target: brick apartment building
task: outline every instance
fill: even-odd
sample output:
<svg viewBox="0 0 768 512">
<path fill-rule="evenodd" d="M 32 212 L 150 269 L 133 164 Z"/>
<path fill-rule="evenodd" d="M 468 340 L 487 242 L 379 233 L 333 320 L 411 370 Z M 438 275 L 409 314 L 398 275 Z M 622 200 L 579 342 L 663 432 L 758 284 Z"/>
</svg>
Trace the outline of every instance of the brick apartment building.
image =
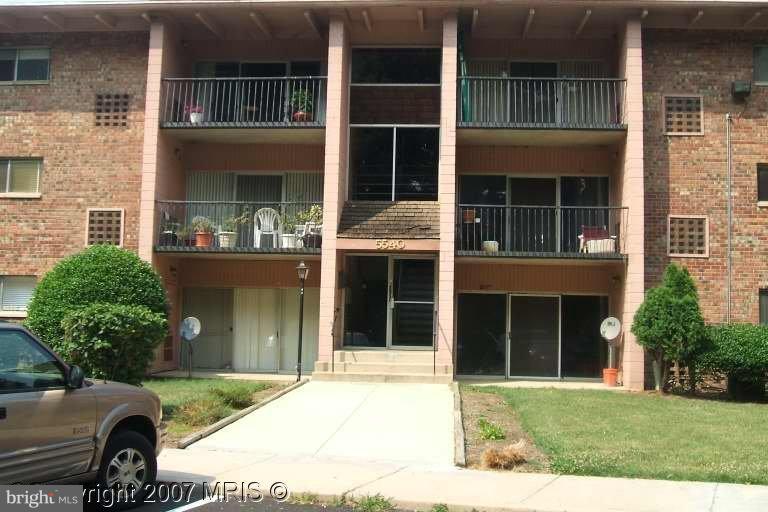
<svg viewBox="0 0 768 512">
<path fill-rule="evenodd" d="M 596 380 L 611 363 L 598 329 L 602 319 L 613 315 L 623 322 L 615 359 L 623 386 L 636 389 L 644 386 L 644 356 L 628 329 L 636 309 L 671 260 L 686 266 L 696 278 L 707 321 L 768 322 L 768 155 L 765 150 L 768 97 L 768 20 L 756 2 L 720 1 L 557 2 L 544 0 L 496 3 L 464 1 L 390 3 L 344 0 L 292 2 L 78 2 L 12 0 L 0 6 L 0 316 L 20 320 L 36 280 L 61 258 L 94 243 L 117 243 L 151 262 L 162 277 L 170 299 L 173 333 L 157 353 L 156 371 L 188 365 L 176 328 L 183 316 L 198 316 L 204 325 L 193 363 L 199 369 L 291 373 L 297 362 L 298 303 L 296 265 L 301 259 L 309 265 L 302 360 L 316 378 L 450 380 L 457 376 Z"/>
</svg>

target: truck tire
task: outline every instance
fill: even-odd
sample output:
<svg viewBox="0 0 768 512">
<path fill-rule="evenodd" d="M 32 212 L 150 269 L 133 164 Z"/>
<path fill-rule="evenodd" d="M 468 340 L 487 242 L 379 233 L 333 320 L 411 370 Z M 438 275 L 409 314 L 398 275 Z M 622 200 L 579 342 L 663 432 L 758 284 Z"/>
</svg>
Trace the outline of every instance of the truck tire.
<svg viewBox="0 0 768 512">
<path fill-rule="evenodd" d="M 103 453 L 97 476 L 96 483 L 101 490 L 112 489 L 129 489 L 127 501 L 124 495 L 118 504 L 118 497 L 114 498 L 116 506 L 121 509 L 129 508 L 142 503 L 148 491 L 147 485 L 155 483 L 157 471 L 157 463 L 154 449 L 147 439 L 139 433 L 129 430 L 120 430 L 110 435 Z"/>
</svg>

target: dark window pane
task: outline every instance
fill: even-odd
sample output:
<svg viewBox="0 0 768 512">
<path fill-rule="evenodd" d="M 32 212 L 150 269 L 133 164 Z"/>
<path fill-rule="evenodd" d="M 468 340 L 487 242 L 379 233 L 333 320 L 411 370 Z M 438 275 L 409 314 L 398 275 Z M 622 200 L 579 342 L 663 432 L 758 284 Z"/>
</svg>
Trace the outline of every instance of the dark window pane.
<svg viewBox="0 0 768 512">
<path fill-rule="evenodd" d="M 510 301 L 510 337 L 509 372 L 511 376 L 542 377 L 558 377 L 558 348 L 559 316 L 558 297 L 511 296 Z"/>
<path fill-rule="evenodd" d="M 353 256 L 346 259 L 345 275 L 346 283 L 344 322 L 344 345 L 353 346 L 386 347 L 387 325 L 388 262 L 388 257 L 369 256 Z"/>
<path fill-rule="evenodd" d="M 764 46 L 759 46 L 754 48 L 754 57 L 753 61 L 754 71 L 754 80 L 757 82 L 768 82 L 768 47 Z"/>
<path fill-rule="evenodd" d="M 392 201 L 393 128 L 351 128 L 350 133 L 350 174 L 352 178 L 351 196 L 355 200 Z"/>
<path fill-rule="evenodd" d="M 437 200 L 438 144 L 438 128 L 397 128 L 397 133 L 395 187 L 395 200 Z"/>
<path fill-rule="evenodd" d="M 422 304 L 396 303 L 393 310 L 392 341 L 392 346 L 432 346 L 433 342 L 433 326 L 434 304 Z"/>
<path fill-rule="evenodd" d="M 434 260 L 408 259 L 398 259 L 394 261 L 394 300 L 408 302 L 434 302 L 434 270 L 435 264 Z"/>
<path fill-rule="evenodd" d="M 25 391 L 64 386 L 63 373 L 58 362 L 26 334 L 16 331 L 0 332 L 0 393 L 14 391 Z"/>
<path fill-rule="evenodd" d="M 768 289 L 760 290 L 759 297 L 759 319 L 760 323 L 764 325 L 768 325 Z"/>
<path fill-rule="evenodd" d="M 506 294 L 459 294 L 457 312 L 457 373 L 465 375 L 503 375 L 505 371 L 506 331 Z"/>
<path fill-rule="evenodd" d="M 240 73 L 240 77 L 282 77 L 287 75 L 287 67 L 285 63 L 251 63 L 245 62 L 241 64 Z"/>
<path fill-rule="evenodd" d="M 563 296 L 561 305 L 562 311 L 562 377 L 587 378 L 599 378 L 603 368 L 607 367 L 606 360 L 607 344 L 601 337 L 599 330 L 602 320 L 608 316 L 607 298 L 596 296 Z"/>
<path fill-rule="evenodd" d="M 436 84 L 440 83 L 441 54 L 440 49 L 414 48 L 416 49 L 391 48 L 393 49 L 352 49 L 352 83 L 363 83 Z"/>
<path fill-rule="evenodd" d="M 757 164 L 758 196 L 758 201 L 768 201 L 768 164 Z"/>
<path fill-rule="evenodd" d="M 13 81 L 14 77 L 16 50 L 0 50 L 0 81 Z"/>
<path fill-rule="evenodd" d="M 405 124 L 438 125 L 440 121 L 440 86 L 388 86 L 352 85 L 350 89 L 350 124 Z"/>
<path fill-rule="evenodd" d="M 317 76 L 321 75 L 321 65 L 319 61 L 301 61 L 299 62 L 291 62 L 291 75 L 300 77 L 307 76 Z"/>
<path fill-rule="evenodd" d="M 18 66 L 16 79 L 20 81 L 25 80 L 47 80 L 49 77 L 49 49 L 20 49 L 18 57 Z"/>
</svg>

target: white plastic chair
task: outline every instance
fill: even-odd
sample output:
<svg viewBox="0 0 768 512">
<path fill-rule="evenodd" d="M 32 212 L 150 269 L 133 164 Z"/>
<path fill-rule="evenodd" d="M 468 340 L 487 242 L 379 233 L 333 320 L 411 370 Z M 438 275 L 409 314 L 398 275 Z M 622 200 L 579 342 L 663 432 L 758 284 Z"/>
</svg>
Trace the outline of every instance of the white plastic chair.
<svg viewBox="0 0 768 512">
<path fill-rule="evenodd" d="M 261 239 L 262 235 L 272 235 L 273 239 L 273 248 L 279 248 L 280 246 L 282 231 L 282 220 L 278 212 L 271 208 L 261 208 L 255 213 L 254 220 L 254 247 L 261 248 Z"/>
</svg>

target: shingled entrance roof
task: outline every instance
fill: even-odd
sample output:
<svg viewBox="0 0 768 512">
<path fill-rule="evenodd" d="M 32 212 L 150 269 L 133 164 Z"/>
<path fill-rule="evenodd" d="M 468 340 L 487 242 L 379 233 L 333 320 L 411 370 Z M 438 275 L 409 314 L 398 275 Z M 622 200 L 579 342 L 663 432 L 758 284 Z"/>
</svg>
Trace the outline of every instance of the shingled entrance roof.
<svg viewBox="0 0 768 512">
<path fill-rule="evenodd" d="M 439 239 L 439 203 L 435 201 L 417 201 L 377 202 L 357 201 L 346 203 L 343 209 L 339 228 L 338 237 L 343 238 L 364 238 Z"/>
</svg>

